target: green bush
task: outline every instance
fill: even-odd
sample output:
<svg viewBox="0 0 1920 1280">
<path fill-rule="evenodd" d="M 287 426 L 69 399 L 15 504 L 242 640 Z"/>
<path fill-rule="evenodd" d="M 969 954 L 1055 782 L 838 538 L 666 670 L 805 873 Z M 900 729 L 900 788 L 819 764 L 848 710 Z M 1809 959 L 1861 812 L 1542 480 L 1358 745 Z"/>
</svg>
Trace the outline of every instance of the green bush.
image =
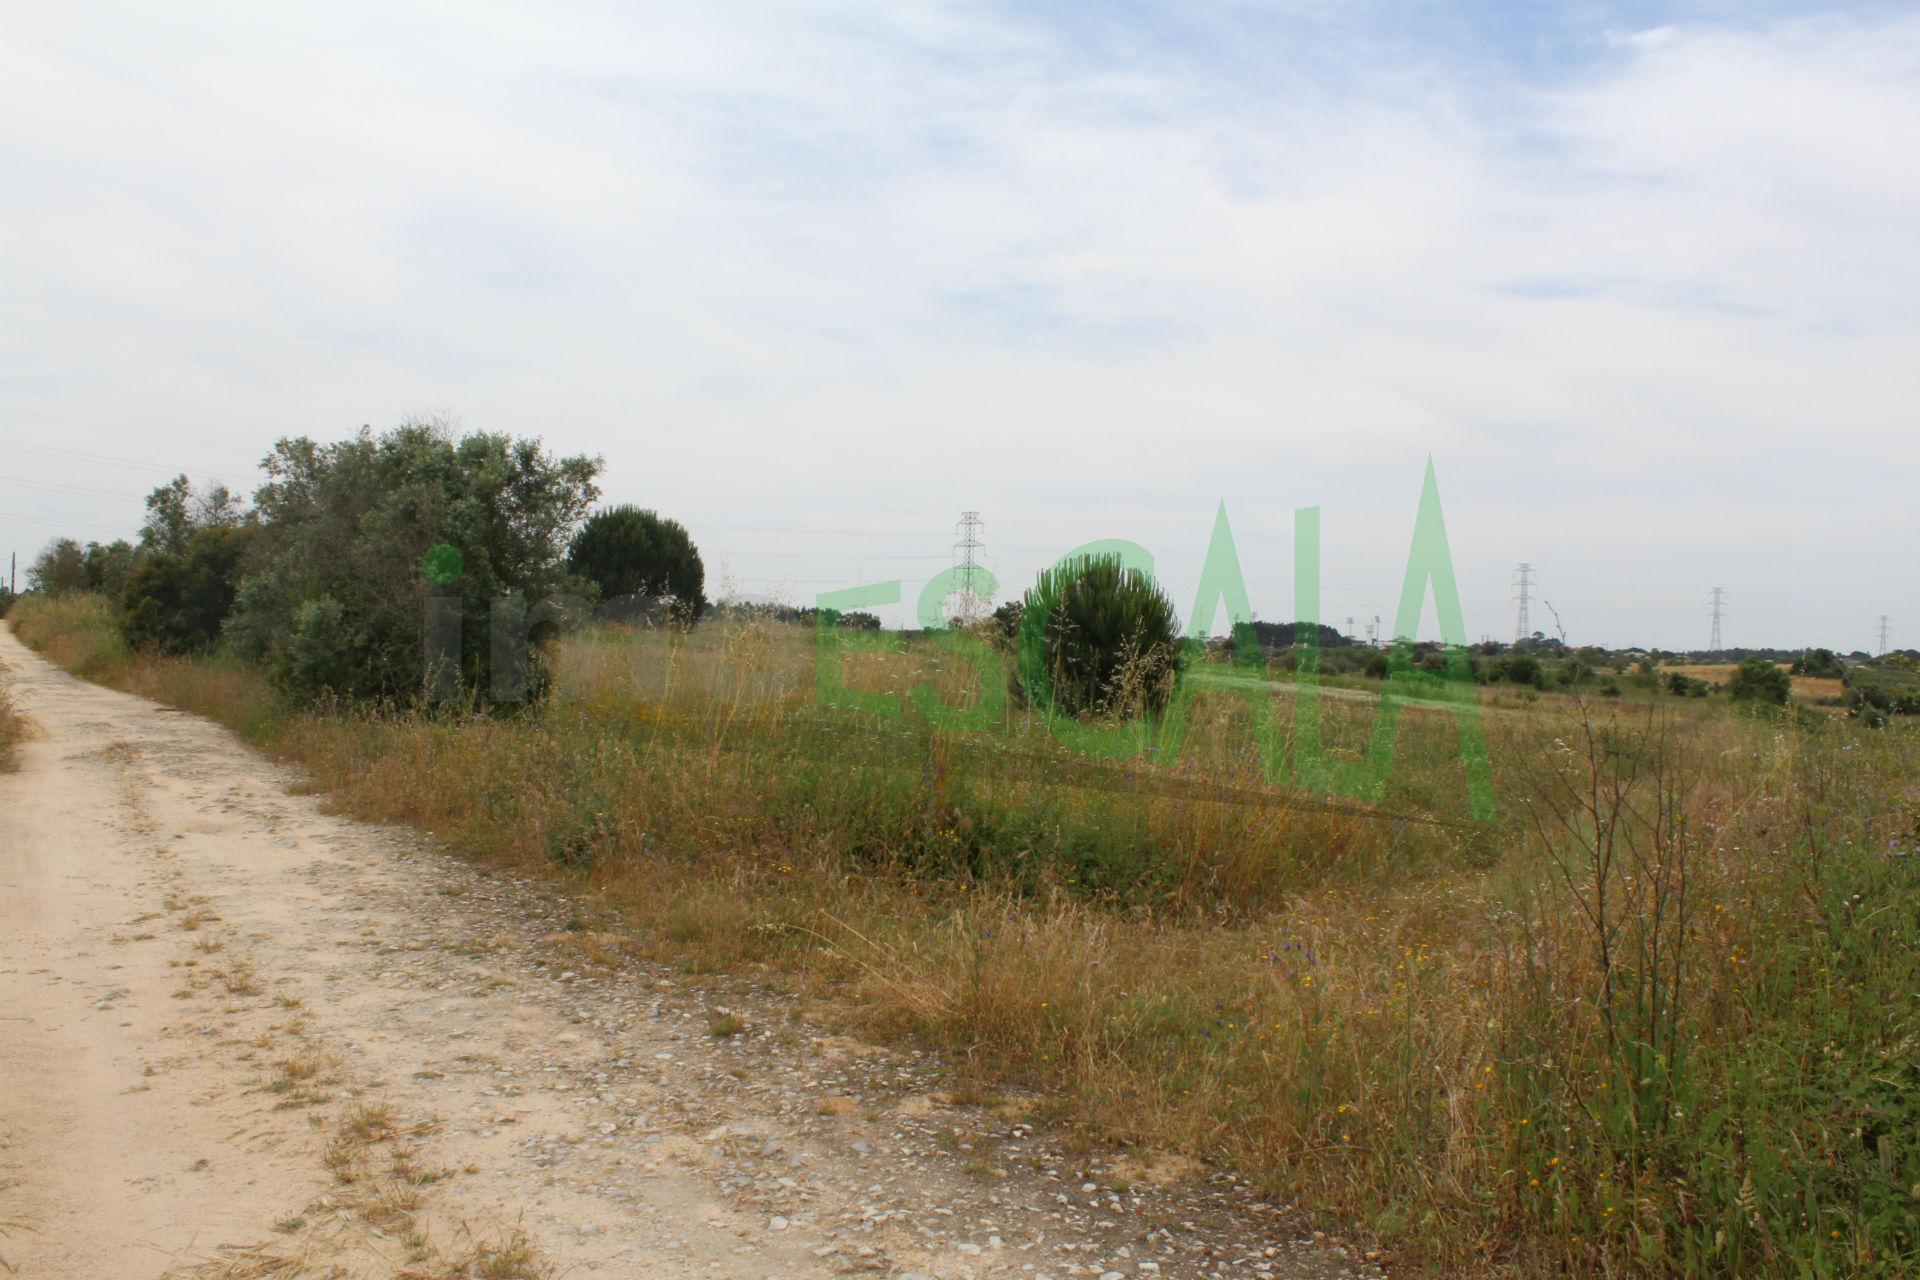
<svg viewBox="0 0 1920 1280">
<path fill-rule="evenodd" d="M 1026 697 L 1037 706 L 1052 705 L 1072 715 L 1112 713 L 1129 716 L 1160 711 L 1170 699 L 1183 657 L 1176 607 L 1150 576 L 1124 566 L 1117 556 L 1087 556 L 1074 558 L 1043 572 L 1023 600 L 1019 664 Z"/>
<path fill-rule="evenodd" d="M 1500 677 L 1513 684 L 1543 689 L 1546 684 L 1545 670 L 1537 658 L 1528 654 L 1509 654 L 1500 659 L 1495 668 Z"/>
<path fill-rule="evenodd" d="M 189 535 L 179 553 L 162 552 L 139 558 L 127 575 L 119 596 L 122 629 L 130 646 L 177 654 L 207 649 L 219 639 L 223 624 L 232 611 L 247 549 L 257 531 L 251 528 L 207 527 Z"/>
<path fill-rule="evenodd" d="M 364 644 L 347 621 L 345 608 L 339 601 L 325 596 L 302 602 L 294 611 L 290 639 L 280 653 L 275 674 L 288 690 L 309 698 L 353 693 L 356 688 L 356 669 L 363 659 Z"/>
<path fill-rule="evenodd" d="M 1703 698 L 1709 693 L 1710 687 L 1706 681 L 1678 672 L 1669 672 L 1666 678 L 1666 685 L 1669 692 L 1675 696 Z"/>
<path fill-rule="evenodd" d="M 1733 672 L 1728 683 L 1728 693 L 1735 701 L 1749 701 L 1785 706 L 1791 691 L 1791 679 L 1787 672 L 1770 662 L 1756 657 L 1750 657 L 1743 660 Z"/>
</svg>

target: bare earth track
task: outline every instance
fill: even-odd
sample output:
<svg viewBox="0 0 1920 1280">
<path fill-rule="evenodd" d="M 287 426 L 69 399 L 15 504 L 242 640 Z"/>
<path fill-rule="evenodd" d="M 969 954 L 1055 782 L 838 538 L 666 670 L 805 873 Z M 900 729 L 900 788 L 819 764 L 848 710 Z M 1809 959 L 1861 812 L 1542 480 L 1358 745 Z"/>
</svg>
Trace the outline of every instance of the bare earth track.
<svg viewBox="0 0 1920 1280">
<path fill-rule="evenodd" d="M 1069 1150 L 1010 1106 L 963 1105 L 941 1094 L 941 1066 L 928 1056 L 874 1049 L 821 1032 L 760 991 L 649 967 L 594 943 L 567 901 L 540 886 L 482 872 L 404 832 L 344 820 L 297 791 L 299 779 L 212 723 L 65 676 L 0 630 L 0 655 L 19 705 L 41 730 L 0 785 L 0 1274 L 31 1280 L 114 1280 L 168 1276 L 579 1276 L 809 1280 L 816 1277 L 1324 1277 L 1379 1271 L 1223 1177 L 1161 1177 L 1104 1153 Z"/>
</svg>

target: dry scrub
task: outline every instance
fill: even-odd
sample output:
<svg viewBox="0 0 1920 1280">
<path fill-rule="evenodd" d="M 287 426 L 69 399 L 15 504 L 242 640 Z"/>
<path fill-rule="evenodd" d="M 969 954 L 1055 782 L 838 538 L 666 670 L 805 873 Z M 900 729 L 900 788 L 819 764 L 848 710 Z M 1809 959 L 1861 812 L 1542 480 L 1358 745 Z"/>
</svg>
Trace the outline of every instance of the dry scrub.
<svg viewBox="0 0 1920 1280">
<path fill-rule="evenodd" d="M 4 677 L 0 677 L 0 771 L 9 771 L 17 767 L 17 753 L 19 745 L 27 737 L 27 721 L 14 705 L 4 682 Z"/>
</svg>

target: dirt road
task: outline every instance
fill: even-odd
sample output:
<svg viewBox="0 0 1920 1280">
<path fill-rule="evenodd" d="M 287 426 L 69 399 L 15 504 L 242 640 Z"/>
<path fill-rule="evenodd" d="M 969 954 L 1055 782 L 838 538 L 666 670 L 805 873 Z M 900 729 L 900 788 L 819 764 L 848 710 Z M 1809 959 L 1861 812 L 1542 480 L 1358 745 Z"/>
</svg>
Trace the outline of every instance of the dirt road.
<svg viewBox="0 0 1920 1280">
<path fill-rule="evenodd" d="M 299 779 L 209 722 L 66 677 L 0 631 L 0 665 L 38 733 L 0 788 L 0 1272 L 34 1280 L 113 1280 L 167 1276 L 583 1276 L 802 1280 L 843 1275 L 944 1278 L 1341 1276 L 1377 1270 L 1223 1179 L 1067 1147 L 1025 1121 L 1018 1102 L 968 1107 L 945 1096 L 937 1060 L 855 1044 L 806 1024 L 765 993 L 638 964 L 548 888 L 484 873 L 401 832 L 343 820 L 297 789 Z"/>
</svg>

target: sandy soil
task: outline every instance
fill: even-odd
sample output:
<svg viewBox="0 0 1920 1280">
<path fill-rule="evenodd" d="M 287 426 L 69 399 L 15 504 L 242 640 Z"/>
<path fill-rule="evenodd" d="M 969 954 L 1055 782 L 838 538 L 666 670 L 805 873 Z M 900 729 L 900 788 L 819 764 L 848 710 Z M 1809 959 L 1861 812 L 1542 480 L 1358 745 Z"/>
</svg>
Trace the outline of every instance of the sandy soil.
<svg viewBox="0 0 1920 1280">
<path fill-rule="evenodd" d="M 640 965 L 551 887 L 483 872 L 402 832 L 346 821 L 298 791 L 300 779 L 209 722 L 66 677 L 0 631 L 0 665 L 38 733 L 0 784 L 0 1272 L 34 1280 L 113 1280 L 167 1276 L 584 1276 L 803 1280 L 838 1275 L 963 1278 L 1332 1276 L 1378 1274 L 1378 1267 L 1222 1176 L 1070 1146 L 1029 1122 L 1023 1100 L 966 1106 L 942 1092 L 943 1065 L 928 1055 L 878 1050 L 822 1032 L 764 990 Z"/>
</svg>

